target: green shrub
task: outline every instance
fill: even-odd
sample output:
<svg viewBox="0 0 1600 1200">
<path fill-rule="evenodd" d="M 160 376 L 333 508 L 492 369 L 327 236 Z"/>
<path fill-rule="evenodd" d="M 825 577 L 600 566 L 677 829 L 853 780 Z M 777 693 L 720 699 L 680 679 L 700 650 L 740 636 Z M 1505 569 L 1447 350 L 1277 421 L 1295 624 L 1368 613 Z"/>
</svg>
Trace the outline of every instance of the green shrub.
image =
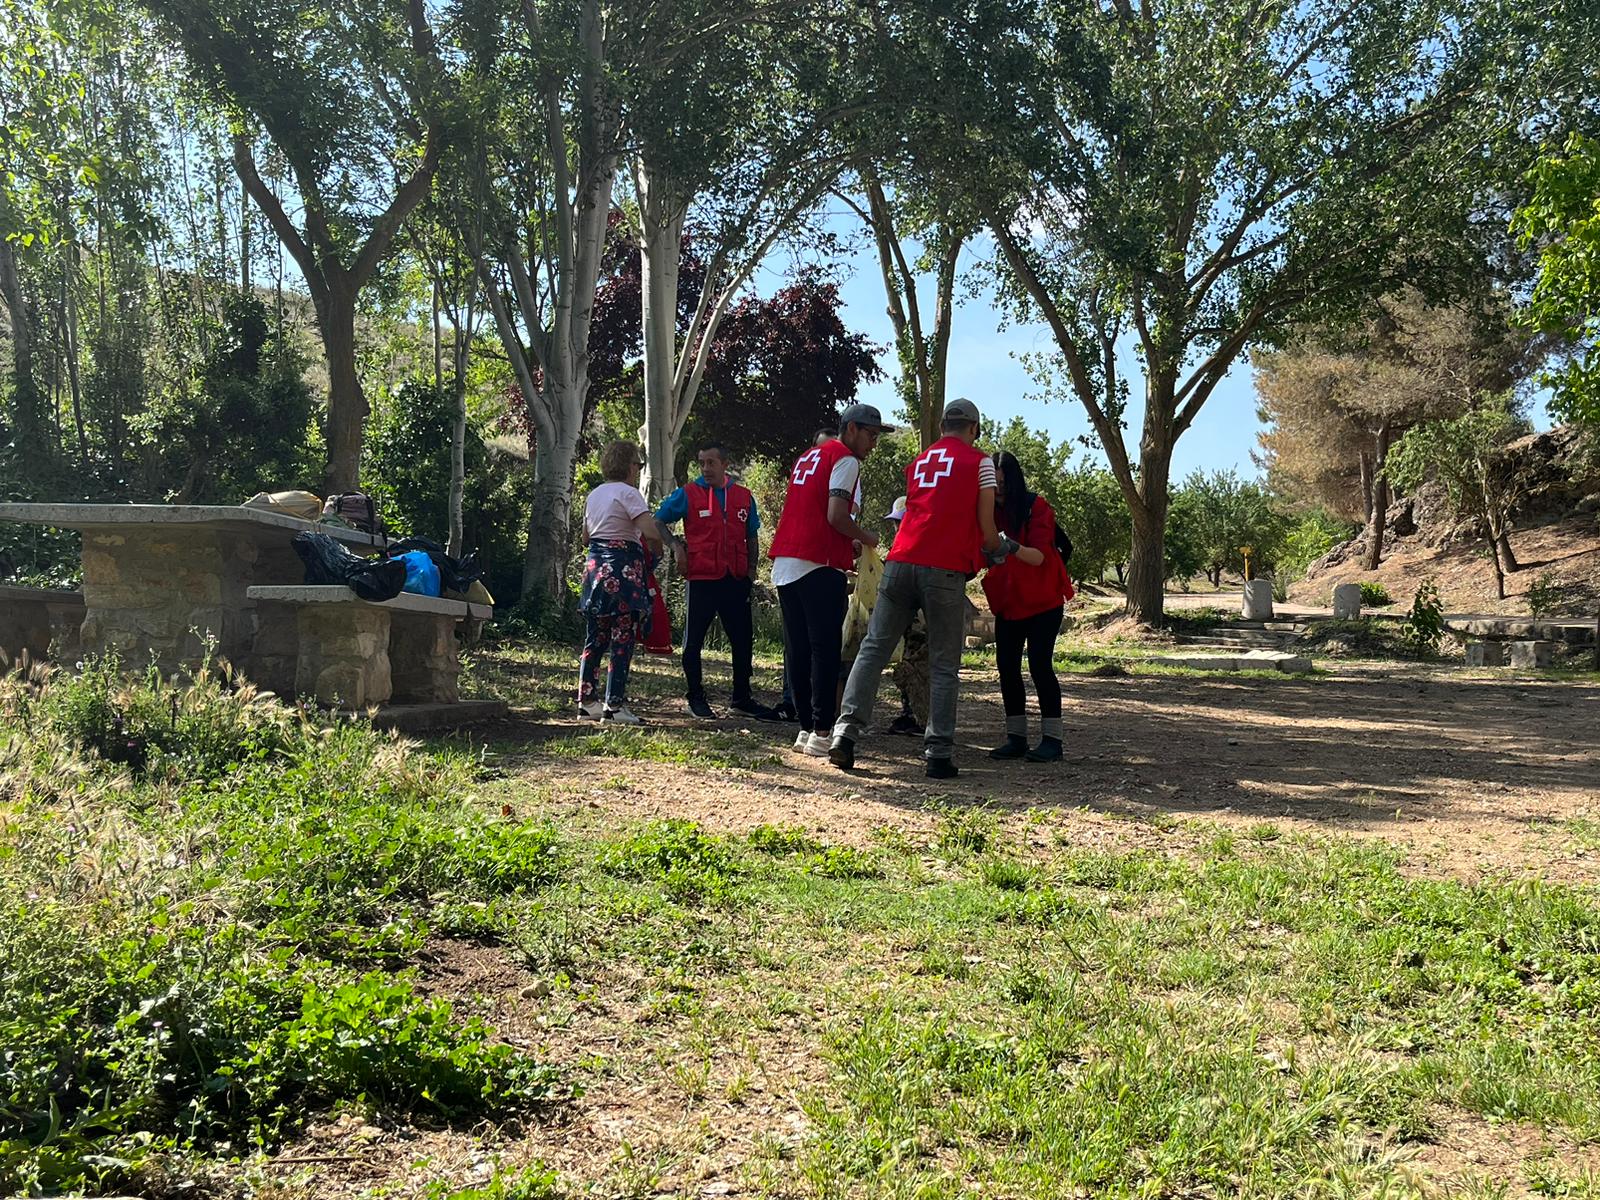
<svg viewBox="0 0 1600 1200">
<path fill-rule="evenodd" d="M 1391 603 L 1391 598 L 1385 587 L 1377 581 L 1361 581 L 1359 585 L 1362 605 L 1366 607 L 1382 607 Z"/>
<path fill-rule="evenodd" d="M 1430 579 L 1418 586 L 1409 614 L 1404 621 L 1404 634 L 1408 645 L 1417 656 L 1433 657 L 1438 654 L 1445 631 L 1443 605 L 1436 586 Z"/>
<path fill-rule="evenodd" d="M 266 759 L 303 745 L 316 734 L 304 715 L 280 705 L 248 685 L 232 688 L 204 663 L 191 679 L 169 681 L 153 666 L 130 679 L 115 654 L 87 661 L 80 674 L 50 673 L 31 695 L 17 688 L 7 693 L 12 712 L 0 712 L 30 725 L 36 720 L 79 749 L 145 776 L 169 779 L 216 778 L 242 763 Z"/>
<path fill-rule="evenodd" d="M 1544 618 L 1560 611 L 1564 600 L 1564 590 L 1557 576 L 1552 572 L 1546 571 L 1537 576 L 1527 589 L 1526 597 L 1531 615 L 1537 618 Z"/>
</svg>

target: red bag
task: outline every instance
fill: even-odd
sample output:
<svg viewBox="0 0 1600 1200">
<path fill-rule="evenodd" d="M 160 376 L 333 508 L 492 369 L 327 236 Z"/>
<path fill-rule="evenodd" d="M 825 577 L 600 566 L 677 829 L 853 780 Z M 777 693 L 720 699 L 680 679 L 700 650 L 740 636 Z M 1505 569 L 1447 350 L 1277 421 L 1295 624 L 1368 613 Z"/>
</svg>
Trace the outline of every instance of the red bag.
<svg viewBox="0 0 1600 1200">
<path fill-rule="evenodd" d="M 649 630 L 642 644 L 643 649 L 647 654 L 668 655 L 673 653 L 669 615 L 663 591 L 652 571 L 647 580 L 647 585 L 652 601 L 652 608 Z"/>
</svg>

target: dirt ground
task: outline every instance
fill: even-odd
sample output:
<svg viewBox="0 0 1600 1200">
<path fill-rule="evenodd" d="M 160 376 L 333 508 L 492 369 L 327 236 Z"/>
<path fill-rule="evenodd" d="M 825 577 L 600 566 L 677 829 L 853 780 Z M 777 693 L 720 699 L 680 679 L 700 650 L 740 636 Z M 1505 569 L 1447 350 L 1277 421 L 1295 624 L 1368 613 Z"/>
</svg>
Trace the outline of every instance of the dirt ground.
<svg viewBox="0 0 1600 1200">
<path fill-rule="evenodd" d="M 1356 665 L 1329 676 L 1278 680 L 1172 676 L 1064 677 L 1067 759 L 1051 765 L 992 762 L 984 750 L 1001 738 L 1002 711 L 997 687 L 972 679 L 965 688 L 957 737 L 961 778 L 932 785 L 921 773 L 917 739 L 875 735 L 858 746 L 858 768 L 849 774 L 786 749 L 794 727 L 719 725 L 771 743 L 779 762 L 759 769 L 716 772 L 656 763 L 606 760 L 603 777 L 593 760 L 550 761 L 537 755 L 537 744 L 564 728 L 511 722 L 493 732 L 508 769 L 554 786 L 574 804 L 597 805 L 626 820 L 680 815 L 719 829 L 742 831 L 763 823 L 803 825 L 834 841 L 862 843 L 881 826 L 926 829 L 929 798 L 987 804 L 1020 826 L 1070 820 L 1073 840 L 1177 846 L 1225 827 L 1254 828 L 1267 821 L 1283 832 L 1379 837 L 1407 850 L 1410 870 L 1468 879 L 1493 874 L 1593 882 L 1600 878 L 1600 852 L 1575 840 L 1566 822 L 1600 818 L 1600 683 L 1450 672 L 1394 665 Z M 688 727 L 691 723 L 675 702 L 645 713 L 657 726 Z"/>
<path fill-rule="evenodd" d="M 932 828 L 929 802 L 992 805 L 1019 846 L 1146 847 L 1180 855 L 1227 829 L 1257 838 L 1308 834 L 1382 838 L 1402 850 L 1408 872 L 1457 878 L 1522 877 L 1593 883 L 1600 879 L 1600 682 L 1473 675 L 1414 667 L 1363 665 L 1305 679 L 1065 676 L 1067 759 L 1051 766 L 993 763 L 983 752 L 1002 728 L 998 690 L 985 679 L 968 681 L 957 740 L 961 779 L 933 786 L 922 776 L 916 739 L 874 735 L 858 747 L 859 770 L 848 774 L 789 750 L 793 726 L 721 724 L 771 748 L 771 763 L 753 768 L 710 769 L 633 760 L 553 757 L 544 744 L 579 731 L 578 723 L 521 715 L 476 733 L 514 789 L 526 784 L 529 810 L 609 825 L 672 815 L 736 833 L 764 823 L 805 826 L 827 841 L 864 844 L 888 826 L 919 834 Z M 796 1194 L 762 1182 L 808 1135 L 805 1098 L 827 1087 L 829 1067 L 818 1046 L 819 1033 L 844 1016 L 826 989 L 802 998 L 790 1016 L 743 1039 L 695 1041 L 714 1020 L 660 1024 L 641 981 L 616 966 L 581 997 L 558 996 L 500 947 L 438 938 L 425 953 L 425 985 L 489 1021 L 508 1040 L 576 1064 L 603 1063 L 583 1095 L 552 1125 L 446 1131 L 370 1126 L 350 1114 L 316 1124 L 263 1175 L 266 1197 L 418 1195 L 426 1178 L 482 1183 L 497 1169 L 540 1160 L 591 1196 L 639 1197 Z M 1426 1195 L 1457 1196 L 1454 1182 L 1486 1171 L 1513 1184 L 1503 1195 L 1531 1195 L 1520 1182 L 1542 1162 L 1600 1172 L 1600 1150 L 1517 1123 L 1495 1123 L 1454 1111 L 1438 1114 L 1441 1137 L 1392 1150 Z M 637 706 L 657 727 L 690 728 L 680 702 L 660 700 Z"/>
</svg>

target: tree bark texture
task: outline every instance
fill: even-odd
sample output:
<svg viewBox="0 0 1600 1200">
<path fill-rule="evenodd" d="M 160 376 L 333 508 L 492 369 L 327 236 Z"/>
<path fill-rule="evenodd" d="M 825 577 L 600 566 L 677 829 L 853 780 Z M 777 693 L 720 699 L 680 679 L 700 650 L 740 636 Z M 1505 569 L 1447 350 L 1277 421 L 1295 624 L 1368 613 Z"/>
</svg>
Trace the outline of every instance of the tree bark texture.
<svg viewBox="0 0 1600 1200">
<path fill-rule="evenodd" d="M 13 243 L 0 239 L 0 294 L 9 314 L 13 343 L 13 416 L 16 446 L 22 463 L 37 463 L 45 453 L 47 446 L 44 397 L 38 386 L 34 357 L 34 336 L 38 328 L 22 285 Z"/>
<path fill-rule="evenodd" d="M 1387 476 L 1384 466 L 1392 437 L 1392 428 L 1388 422 L 1383 422 L 1376 432 L 1374 464 L 1370 479 L 1371 490 L 1366 538 L 1365 570 L 1377 570 L 1381 560 L 1390 492 Z"/>
<path fill-rule="evenodd" d="M 326 353 L 330 387 L 326 426 L 327 459 L 323 486 L 327 496 L 358 490 L 363 431 L 369 409 L 361 384 L 356 362 L 355 329 L 356 291 L 346 280 L 336 275 L 316 302 L 317 318 Z"/>
<path fill-rule="evenodd" d="M 453 362 L 453 411 L 451 453 L 451 473 L 448 504 L 449 535 L 446 553 L 459 559 L 464 553 L 464 531 L 465 443 L 467 420 L 467 370 L 470 352 L 470 330 L 472 322 L 469 307 L 466 331 L 458 326 L 455 330 Z"/>
<path fill-rule="evenodd" d="M 646 498 L 656 504 L 675 486 L 679 397 L 675 382 L 678 364 L 677 297 L 685 209 L 642 163 L 634 175 L 640 202 L 641 287 L 643 338 L 644 410 L 643 438 L 646 466 L 642 482 Z"/>
</svg>

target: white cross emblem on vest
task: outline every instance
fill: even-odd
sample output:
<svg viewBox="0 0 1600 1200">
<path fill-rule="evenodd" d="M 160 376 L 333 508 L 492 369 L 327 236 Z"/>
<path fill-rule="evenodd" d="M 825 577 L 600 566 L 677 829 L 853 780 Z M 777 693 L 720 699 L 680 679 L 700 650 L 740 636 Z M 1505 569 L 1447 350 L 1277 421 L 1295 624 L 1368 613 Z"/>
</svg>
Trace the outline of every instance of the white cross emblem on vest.
<svg viewBox="0 0 1600 1200">
<path fill-rule="evenodd" d="M 919 484 L 924 488 L 934 488 L 941 479 L 948 477 L 953 473 L 953 460 L 948 451 L 942 448 L 933 448 L 917 461 L 913 474 Z"/>
<path fill-rule="evenodd" d="M 793 472 L 792 479 L 795 485 L 804 485 L 818 468 L 822 458 L 820 450 L 815 448 L 802 455 L 797 461 Z"/>
</svg>

